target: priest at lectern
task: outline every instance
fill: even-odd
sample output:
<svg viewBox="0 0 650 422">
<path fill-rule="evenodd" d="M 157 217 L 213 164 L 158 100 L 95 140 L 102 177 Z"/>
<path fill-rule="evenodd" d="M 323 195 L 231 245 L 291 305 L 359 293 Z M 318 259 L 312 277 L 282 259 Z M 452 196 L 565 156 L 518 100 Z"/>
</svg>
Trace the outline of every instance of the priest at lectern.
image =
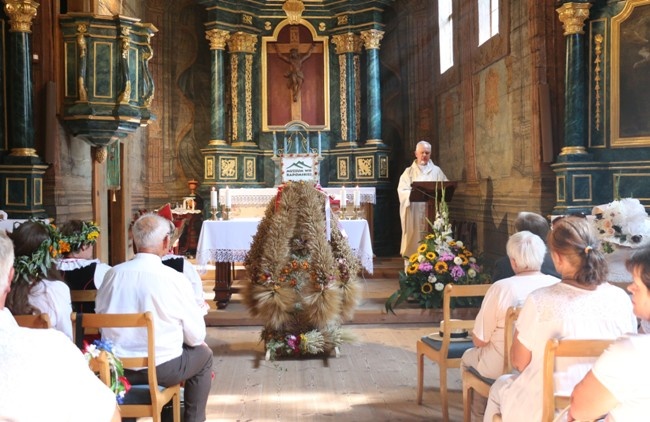
<svg viewBox="0 0 650 422">
<path fill-rule="evenodd" d="M 403 173 L 400 178 L 398 188 L 398 193 L 400 204 L 400 214 L 402 233 L 400 252 L 401 256 L 407 257 L 414 253 L 417 249 L 419 241 L 423 239 L 423 234 L 427 229 L 427 224 L 426 220 L 427 212 L 427 206 L 426 202 L 411 202 L 409 198 L 411 193 L 411 183 L 418 181 L 448 181 L 448 179 L 442 170 L 431 162 L 430 158 L 431 152 L 431 144 L 425 140 L 421 140 L 416 144 L 415 155 L 416 159 Z"/>
</svg>

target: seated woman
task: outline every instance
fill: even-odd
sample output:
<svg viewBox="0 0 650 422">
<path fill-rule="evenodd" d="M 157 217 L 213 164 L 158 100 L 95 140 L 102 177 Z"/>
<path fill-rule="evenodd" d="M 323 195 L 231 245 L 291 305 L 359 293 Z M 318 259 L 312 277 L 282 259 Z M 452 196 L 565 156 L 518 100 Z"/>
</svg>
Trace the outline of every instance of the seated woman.
<svg viewBox="0 0 650 422">
<path fill-rule="evenodd" d="M 93 259 L 94 247 L 100 232 L 100 228 L 92 222 L 85 222 L 81 220 L 70 220 L 59 226 L 62 238 L 62 259 L 57 262 L 57 268 L 61 273 L 64 280 L 71 290 L 97 290 L 100 286 L 106 273 L 111 267 L 97 259 Z M 94 313 L 94 303 L 74 302 L 73 307 L 76 312 L 89 312 Z"/>
<path fill-rule="evenodd" d="M 646 420 L 650 401 L 650 391 L 648 383 L 650 379 L 650 366 L 647 361 L 650 354 L 650 334 L 641 334 L 623 336 L 607 349 L 596 362 L 593 368 L 575 388 L 572 395 L 569 420 L 592 420 L 607 413 L 606 421 L 635 421 Z M 633 310 L 636 316 L 643 321 L 650 321 L 650 246 L 634 253 L 626 263 L 627 268 L 633 276 L 633 283 L 626 288 L 632 295 Z"/>
<path fill-rule="evenodd" d="M 515 275 L 497 281 L 491 285 L 484 298 L 472 331 L 472 337 L 475 347 L 468 350 L 463 354 L 461 364 L 467 368 L 474 368 L 482 377 L 494 380 L 503 374 L 504 348 L 504 331 L 506 314 L 509 307 L 521 305 L 529 293 L 539 288 L 551 285 L 560 281 L 558 278 L 541 273 L 541 268 L 546 252 L 546 247 L 543 240 L 539 236 L 528 231 L 519 231 L 510 237 L 506 246 L 508 256 Z M 485 407 L 486 399 L 474 394 L 475 400 L 472 405 L 473 413 L 477 416 L 482 416 Z"/>
<path fill-rule="evenodd" d="M 548 340 L 554 338 L 570 338 L 613 339 L 625 333 L 636 332 L 636 319 L 633 314 L 631 301 L 625 291 L 606 282 L 607 265 L 599 246 L 598 239 L 594 228 L 585 218 L 565 217 L 555 220 L 547 241 L 556 268 L 562 276 L 562 282 L 532 292 L 526 300 L 518 317 L 511 353 L 512 366 L 519 371 L 519 375 L 509 374 L 498 378 L 491 388 L 483 421 L 492 421 L 494 414 L 501 413 L 503 421 L 542 420 L 542 371 L 544 350 Z M 577 360 L 568 358 L 560 363 L 556 379 L 561 390 L 570 391 L 589 369 L 574 365 Z"/>
<path fill-rule="evenodd" d="M 54 262 L 59 253 L 60 232 L 54 226 L 43 222 L 30 220 L 20 225 L 9 234 L 14 244 L 15 256 L 14 266 L 15 274 L 7 300 L 7 306 L 14 315 L 26 315 L 42 313 L 48 314 L 52 327 L 62 332 L 72 339 L 72 327 L 70 315 L 72 311 L 71 304 L 70 290 L 64 282 Z"/>
</svg>

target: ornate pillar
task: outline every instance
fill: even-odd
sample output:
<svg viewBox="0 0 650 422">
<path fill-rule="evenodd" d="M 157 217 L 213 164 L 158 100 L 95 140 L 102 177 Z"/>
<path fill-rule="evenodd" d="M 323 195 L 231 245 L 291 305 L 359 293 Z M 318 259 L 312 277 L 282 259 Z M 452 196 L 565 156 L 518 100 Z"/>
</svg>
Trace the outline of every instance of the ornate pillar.
<svg viewBox="0 0 650 422">
<path fill-rule="evenodd" d="M 360 86 L 359 68 L 360 64 L 359 55 L 361 51 L 362 41 L 360 37 L 350 32 L 345 34 L 337 35 L 332 36 L 332 41 L 336 47 L 336 53 L 339 57 L 340 99 L 341 106 L 340 110 L 341 116 L 341 134 L 342 142 L 338 145 L 343 147 L 356 146 L 359 135 L 361 102 L 359 84 Z"/>
<path fill-rule="evenodd" d="M 10 156 L 19 157 L 38 157 L 34 145 L 33 96 L 31 53 L 29 35 L 31 31 L 32 21 L 36 15 L 39 4 L 30 0 L 6 0 L 5 11 L 9 18 L 8 52 L 7 75 L 10 87 L 8 91 L 8 129 Z"/>
<path fill-rule="evenodd" d="M 566 62 L 565 93 L 564 146 L 560 154 L 562 156 L 573 154 L 586 154 L 587 124 L 587 73 L 584 40 L 584 22 L 589 16 L 590 2 L 567 2 L 557 9 L 560 21 L 564 24 L 564 34 L 566 38 Z"/>
<path fill-rule="evenodd" d="M 375 144 L 384 145 L 381 136 L 381 98 L 379 56 L 379 46 L 385 32 L 372 29 L 373 30 L 363 31 L 359 34 L 366 48 L 367 56 L 367 138 L 366 144 L 370 145 Z"/>
<path fill-rule="evenodd" d="M 227 42 L 230 51 L 232 114 L 232 146 L 241 147 L 257 147 L 252 141 L 253 137 L 252 105 L 253 65 L 253 56 L 258 36 L 241 32 L 236 32 L 230 36 Z"/>
<path fill-rule="evenodd" d="M 224 58 L 226 41 L 231 37 L 228 31 L 217 29 L 206 30 L 206 38 L 210 42 L 211 57 L 212 61 L 211 72 L 211 138 L 208 145 L 227 145 L 226 140 L 226 118 L 225 95 L 225 72 L 224 74 L 225 65 Z"/>
</svg>

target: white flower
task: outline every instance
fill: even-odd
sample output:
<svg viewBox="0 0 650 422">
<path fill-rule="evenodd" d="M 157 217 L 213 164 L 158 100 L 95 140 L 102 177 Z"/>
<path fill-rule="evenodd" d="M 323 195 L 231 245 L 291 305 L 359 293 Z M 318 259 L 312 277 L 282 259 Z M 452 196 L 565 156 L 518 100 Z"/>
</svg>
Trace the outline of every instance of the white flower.
<svg viewBox="0 0 650 422">
<path fill-rule="evenodd" d="M 421 263 L 426 260 L 426 259 L 425 255 L 419 255 L 417 259 L 419 263 Z"/>
<path fill-rule="evenodd" d="M 470 278 L 475 278 L 476 276 L 476 271 L 472 268 L 470 268 L 467 273 Z"/>
<path fill-rule="evenodd" d="M 455 265 L 461 265 L 463 261 L 462 260 L 460 257 L 456 256 L 453 261 Z"/>
<path fill-rule="evenodd" d="M 469 260 L 469 262 L 474 263 L 476 263 L 476 259 L 474 257 L 470 257 Z"/>
<path fill-rule="evenodd" d="M 462 241 L 457 241 L 456 244 L 459 248 L 462 248 L 464 245 Z"/>
<path fill-rule="evenodd" d="M 438 291 L 442 291 L 444 288 L 444 284 L 439 282 L 438 282 L 434 284 L 434 288 Z"/>
<path fill-rule="evenodd" d="M 428 282 L 432 284 L 436 282 L 437 280 L 436 276 L 432 274 L 428 277 Z"/>
</svg>

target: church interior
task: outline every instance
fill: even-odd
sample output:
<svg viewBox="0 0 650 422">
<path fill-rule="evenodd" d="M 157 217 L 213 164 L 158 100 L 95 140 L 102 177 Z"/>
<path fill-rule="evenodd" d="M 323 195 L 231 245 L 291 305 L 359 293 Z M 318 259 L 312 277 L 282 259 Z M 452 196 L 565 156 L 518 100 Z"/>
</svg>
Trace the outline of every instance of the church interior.
<svg viewBox="0 0 650 422">
<path fill-rule="evenodd" d="M 630 196 L 650 208 L 650 102 L 646 99 L 650 78 L 650 0 L 41 0 L 4 0 L 0 20 L 0 206 L 9 221 L 48 217 L 55 222 L 77 219 L 96 221 L 102 233 L 95 248 L 96 258 L 115 266 L 133 256 L 129 230 L 135 215 L 170 204 L 184 224 L 180 252 L 194 258 L 203 221 L 225 216 L 231 191 L 261 208 L 267 205 L 266 193 L 282 182 L 281 155 L 315 152 L 318 158 L 318 184 L 332 192 L 360 190 L 363 213 L 369 225 L 376 274 L 365 283 L 388 278 L 386 297 L 397 287 L 401 230 L 397 187 L 401 172 L 412 163 L 417 142 L 425 139 L 432 145 L 431 158 L 456 186 L 448 207 L 455 236 L 483 257 L 486 267 L 503 255 L 518 212 L 531 211 L 548 217 L 581 212 L 590 214 L 594 206 Z M 273 366 L 261 358 L 252 365 L 245 349 L 256 348 L 257 333 L 249 336 L 254 319 L 228 327 L 222 321 L 247 319 L 229 316 L 224 303 L 213 304 L 208 320 L 219 327 L 209 335 L 225 380 L 208 402 L 212 420 L 323 420 L 337 413 L 323 404 L 333 397 L 321 392 L 345 378 L 346 385 L 333 390 L 347 397 L 341 408 L 357 407 L 348 420 L 440 420 L 438 395 L 431 393 L 420 411 L 415 403 L 415 341 L 429 330 L 427 317 L 407 310 L 400 325 L 388 325 L 385 313 L 356 334 L 384 351 L 377 355 L 367 344 L 356 344 L 344 362 L 293 361 Z M 463 419 L 458 374 L 448 382 L 457 388 L 450 396 L 451 421 Z M 383 381 L 366 372 L 356 385 L 344 372 L 376 365 Z M 246 393 L 228 391 L 241 375 L 233 365 L 246 366 Z M 308 396 L 309 390 L 280 398 L 281 391 L 295 382 L 323 395 Z M 294 413 L 264 414 L 278 410 L 283 399 L 295 404 Z M 236 280 L 242 273 L 241 266 L 216 266 Z M 357 398 L 371 389 L 377 401 L 372 407 Z M 249 209 L 232 207 L 231 218 L 245 218 Z M 238 404 L 246 394 L 253 396 L 247 412 Z M 333 379 L 316 376 L 327 365 Z M 261 366 L 272 371 L 262 376 L 252 370 Z M 394 385 L 394 404 L 386 390 Z"/>
</svg>

